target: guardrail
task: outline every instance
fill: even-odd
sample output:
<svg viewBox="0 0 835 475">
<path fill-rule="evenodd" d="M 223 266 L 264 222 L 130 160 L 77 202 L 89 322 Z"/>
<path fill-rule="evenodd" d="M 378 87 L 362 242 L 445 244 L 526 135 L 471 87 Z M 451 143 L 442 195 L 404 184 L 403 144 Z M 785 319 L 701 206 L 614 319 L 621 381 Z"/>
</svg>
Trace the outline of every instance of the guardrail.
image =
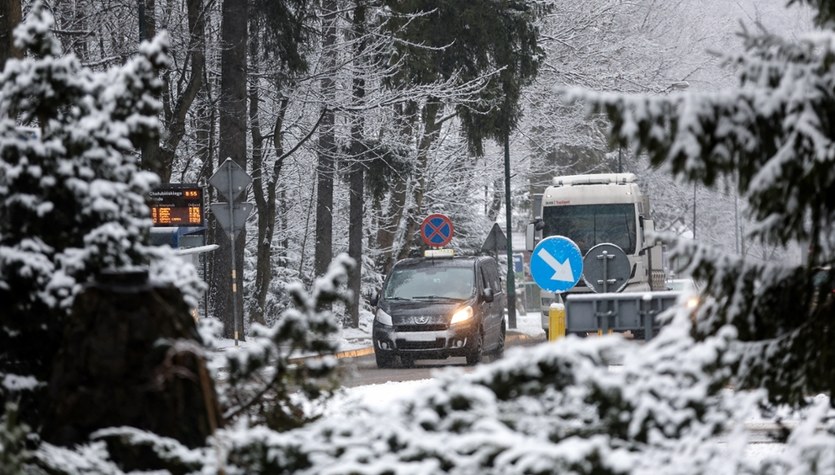
<svg viewBox="0 0 835 475">
<path fill-rule="evenodd" d="M 571 333 L 595 332 L 602 334 L 614 331 L 621 332 L 628 331 L 643 333 L 645 340 L 649 340 L 662 326 L 657 316 L 676 304 L 682 292 L 676 291 L 657 291 L 651 292 L 572 294 L 568 296 L 565 303 L 566 313 L 566 332 Z"/>
</svg>

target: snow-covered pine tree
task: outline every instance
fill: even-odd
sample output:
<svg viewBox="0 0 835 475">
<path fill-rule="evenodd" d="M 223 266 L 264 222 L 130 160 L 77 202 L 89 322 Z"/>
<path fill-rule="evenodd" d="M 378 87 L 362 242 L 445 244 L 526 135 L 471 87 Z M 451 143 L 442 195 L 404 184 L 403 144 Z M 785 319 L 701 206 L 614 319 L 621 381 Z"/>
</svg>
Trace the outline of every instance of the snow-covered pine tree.
<svg viewBox="0 0 835 475">
<path fill-rule="evenodd" d="M 93 72 L 72 55 L 62 56 L 60 45 L 51 32 L 53 17 L 39 2 L 32 7 L 25 22 L 15 32 L 16 42 L 28 57 L 7 61 L 0 77 L 0 347 L 0 401 L 20 398 L 22 415 L 37 429 L 37 401 L 49 379 L 54 357 L 75 294 L 100 270 L 149 266 L 156 280 L 179 281 L 181 289 L 197 282 L 195 272 L 175 259 L 158 259 L 163 251 L 146 246 L 151 223 L 143 195 L 158 181 L 155 175 L 138 170 L 136 151 L 141 142 L 155 136 L 160 105 L 153 96 L 160 86 L 158 72 L 168 63 L 165 38 L 141 45 L 139 54 L 122 65 L 105 72 Z"/>
<path fill-rule="evenodd" d="M 727 323 L 737 327 L 742 357 L 735 370 L 737 387 L 766 387 L 773 402 L 801 403 L 807 395 L 822 391 L 835 396 L 835 301 L 833 297 L 835 253 L 835 146 L 835 36 L 831 29 L 833 14 L 828 2 L 808 1 L 819 9 L 818 22 L 831 28 L 791 41 L 763 32 L 743 32 L 745 51 L 725 59 L 738 72 L 739 88 L 716 93 L 683 93 L 665 97 L 583 93 L 578 94 L 591 102 L 594 112 L 605 112 L 611 121 L 613 141 L 622 146 L 633 146 L 636 152 L 647 152 L 653 165 L 667 167 L 676 177 L 710 186 L 724 181 L 735 184 L 745 202 L 752 225 L 747 237 L 769 245 L 799 245 L 809 250 L 806 263 L 751 261 L 691 242 L 678 242 L 675 254 L 684 259 L 695 278 L 706 281 L 704 305 L 700 309 L 696 329 L 701 335 L 714 334 Z"/>
</svg>

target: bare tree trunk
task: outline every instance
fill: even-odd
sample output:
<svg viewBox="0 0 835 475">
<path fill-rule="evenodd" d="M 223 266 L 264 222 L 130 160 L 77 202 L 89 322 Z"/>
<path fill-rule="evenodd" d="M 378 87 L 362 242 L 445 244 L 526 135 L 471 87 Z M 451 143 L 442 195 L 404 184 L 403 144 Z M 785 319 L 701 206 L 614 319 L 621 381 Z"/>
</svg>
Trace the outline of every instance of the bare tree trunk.
<svg viewBox="0 0 835 475">
<path fill-rule="evenodd" d="M 249 111 L 252 146 L 253 193 L 256 205 L 256 212 L 258 216 L 258 222 L 256 248 L 256 265 L 255 294 L 250 307 L 250 316 L 253 323 L 266 324 L 264 314 L 267 291 L 272 276 L 271 271 L 271 244 L 275 203 L 268 203 L 264 190 L 265 176 L 263 162 L 263 137 L 260 129 L 259 108 L 259 63 L 258 59 L 259 39 L 257 18 L 253 16 L 250 20 L 250 56 L 252 64 L 250 66 L 256 75 L 250 78 L 249 95 Z"/>
<path fill-rule="evenodd" d="M 200 92 L 197 106 L 195 123 L 196 127 L 195 136 L 198 156 L 203 163 L 197 181 L 207 180 L 215 168 L 215 140 L 216 110 L 212 95 L 213 83 L 206 78 L 204 70 L 204 86 Z M 214 214 L 208 213 L 207 217 L 206 242 L 217 242 L 216 235 L 218 228 L 214 220 Z M 202 278 L 208 282 L 212 273 L 213 267 L 212 254 L 204 254 L 201 258 L 204 266 Z M 210 187 L 205 190 L 205 203 L 215 202 L 214 188 Z M 202 315 L 208 316 L 208 299 L 204 297 Z"/>
<path fill-rule="evenodd" d="M 260 131 L 260 122 L 258 113 L 259 95 L 257 79 L 253 79 L 250 88 L 250 115 L 253 145 L 253 190 L 258 216 L 258 232 L 255 286 L 250 313 L 253 322 L 266 324 L 265 312 L 269 289 L 273 276 L 272 260 L 273 252 L 272 244 L 275 232 L 277 209 L 277 186 L 282 166 L 285 159 L 281 132 L 289 101 L 286 96 L 282 96 L 273 128 L 273 141 L 276 157 L 272 170 L 268 170 L 263 162 L 264 154 L 262 149 L 263 137 Z M 250 44 L 250 52 L 253 59 L 257 57 L 259 46 L 254 19 L 251 23 L 252 40 Z M 280 89 L 282 85 L 280 80 L 276 80 L 276 88 Z"/>
<path fill-rule="evenodd" d="M 188 22 L 190 35 L 189 44 L 189 49 L 191 56 L 191 69 L 187 85 L 181 96 L 177 99 L 166 118 L 168 132 L 164 135 L 165 139 L 161 145 L 154 150 L 157 155 L 148 164 L 157 168 L 151 170 L 157 173 L 163 183 L 170 182 L 173 164 L 176 157 L 176 150 L 185 134 L 186 116 L 203 84 L 203 79 L 205 68 L 205 13 L 203 9 L 203 0 L 186 0 Z M 169 90 L 167 87 L 166 96 Z"/>
<path fill-rule="evenodd" d="M 21 0 L 0 0 L 0 70 L 2 70 L 7 59 L 14 58 L 22 58 L 22 52 L 13 45 L 13 29 L 22 22 Z"/>
<path fill-rule="evenodd" d="M 247 0 L 224 0 L 222 6 L 221 39 L 222 46 L 221 61 L 221 80 L 219 134 L 219 159 L 222 161 L 229 157 L 246 170 L 246 136 L 247 114 L 246 106 L 247 84 L 247 27 L 248 11 Z M 242 230 L 235 241 L 236 269 L 231 269 L 232 253 L 232 242 L 224 232 L 217 232 L 216 237 L 220 248 L 214 252 L 214 263 L 210 286 L 213 314 L 224 323 L 224 337 L 235 338 L 234 328 L 238 328 L 238 338 L 243 339 L 243 308 L 242 299 L 235 297 L 237 322 L 233 321 L 233 293 L 242 288 L 243 247 L 245 242 L 245 230 Z"/>
<path fill-rule="evenodd" d="M 378 265 L 383 273 L 388 273 L 394 262 L 394 244 L 399 226 L 403 217 L 406 199 L 407 185 L 405 177 L 401 175 L 397 175 L 395 179 L 390 185 L 392 190 L 386 210 L 377 233 L 377 243 L 381 253 Z"/>
<path fill-rule="evenodd" d="M 350 323 L 353 328 L 359 328 L 359 304 L 361 296 L 363 235 L 364 175 L 364 147 L 362 141 L 363 137 L 364 121 L 362 112 L 356 112 L 353 118 L 351 131 L 352 139 L 352 156 L 354 161 L 351 166 L 350 184 L 349 256 L 356 262 L 356 266 L 349 275 L 348 286 L 354 296 L 349 305 Z M 361 41 L 357 42 L 354 58 L 357 63 L 362 63 L 366 45 L 363 36 L 365 35 L 366 7 L 362 2 L 357 2 L 353 20 L 356 36 Z M 362 75 L 363 68 L 358 64 L 356 75 L 353 80 L 353 103 L 358 106 L 363 102 L 365 95 L 365 81 Z"/>
<path fill-rule="evenodd" d="M 314 271 L 317 276 L 325 273 L 332 259 L 333 188 L 336 150 L 334 124 L 335 124 L 334 113 L 330 106 L 335 103 L 336 92 L 334 76 L 335 72 L 336 52 L 334 48 L 336 42 L 337 0 L 323 0 L 323 9 L 324 39 L 322 49 L 324 69 L 320 85 L 322 96 L 324 100 L 323 106 L 325 110 L 320 129 L 317 171 L 316 237 L 314 265 Z"/>
<path fill-rule="evenodd" d="M 418 180 L 413 190 L 414 206 L 408 213 L 403 245 L 398 254 L 398 260 L 407 257 L 412 246 L 419 243 L 413 241 L 417 232 L 418 224 L 424 217 L 423 201 L 426 188 L 426 176 L 428 169 L 429 150 L 437 138 L 441 123 L 436 120 L 441 107 L 440 102 L 434 98 L 429 98 L 423 110 L 422 119 L 424 126 L 423 132 L 418 146 L 417 167 L 417 176 Z"/>
<path fill-rule="evenodd" d="M 137 12 L 139 36 L 140 42 L 152 39 L 156 33 L 155 0 L 137 0 Z M 143 143 L 142 150 L 142 166 L 147 170 L 155 172 L 160 176 L 163 183 L 169 182 L 168 177 L 163 178 L 163 167 L 160 161 L 160 146 L 158 136 Z M 163 94 L 163 100 L 169 94 L 166 80 L 166 90 Z M 167 70 L 162 74 L 167 75 Z"/>
<path fill-rule="evenodd" d="M 495 222 L 498 216 L 499 211 L 503 203 L 503 194 L 504 188 L 502 177 L 493 181 L 493 195 L 488 208 L 487 213 L 488 222 Z"/>
<path fill-rule="evenodd" d="M 384 273 L 388 273 L 394 263 L 395 249 L 394 243 L 404 214 L 407 195 L 407 177 L 402 174 L 396 174 L 394 180 L 390 185 L 391 192 L 386 210 L 380 221 L 376 237 L 377 248 L 380 253 L 377 262 L 378 268 Z M 407 142 L 413 132 L 414 119 L 407 112 L 408 107 L 401 104 L 396 107 L 397 115 L 398 134 Z"/>
</svg>

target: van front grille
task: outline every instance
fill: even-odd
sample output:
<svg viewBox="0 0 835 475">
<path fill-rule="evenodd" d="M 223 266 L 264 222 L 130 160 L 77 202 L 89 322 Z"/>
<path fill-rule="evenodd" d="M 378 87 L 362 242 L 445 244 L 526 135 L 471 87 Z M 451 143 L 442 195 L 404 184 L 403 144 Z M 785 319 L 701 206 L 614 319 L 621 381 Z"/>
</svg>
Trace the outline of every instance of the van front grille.
<svg viewBox="0 0 835 475">
<path fill-rule="evenodd" d="M 437 324 L 411 324 L 395 325 L 395 330 L 399 332 L 408 332 L 431 331 L 444 331 L 448 329 L 448 325 L 443 323 Z"/>
<path fill-rule="evenodd" d="M 422 350 L 439 349 L 443 349 L 445 345 L 445 340 L 440 338 L 433 341 L 415 341 L 397 340 L 397 345 L 398 349 L 405 350 Z"/>
</svg>

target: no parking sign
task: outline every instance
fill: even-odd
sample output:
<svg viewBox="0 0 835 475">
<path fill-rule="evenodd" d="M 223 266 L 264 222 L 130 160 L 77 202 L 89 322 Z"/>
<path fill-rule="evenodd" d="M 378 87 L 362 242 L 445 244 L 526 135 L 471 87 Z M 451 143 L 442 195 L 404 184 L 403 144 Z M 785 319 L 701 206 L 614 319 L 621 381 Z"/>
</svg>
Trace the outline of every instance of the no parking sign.
<svg viewBox="0 0 835 475">
<path fill-rule="evenodd" d="M 423 241 L 427 246 L 438 247 L 444 246 L 450 242 L 454 233 L 454 228 L 450 219 L 446 216 L 442 214 L 432 214 L 424 219 L 420 227 L 421 237 Z"/>
</svg>

